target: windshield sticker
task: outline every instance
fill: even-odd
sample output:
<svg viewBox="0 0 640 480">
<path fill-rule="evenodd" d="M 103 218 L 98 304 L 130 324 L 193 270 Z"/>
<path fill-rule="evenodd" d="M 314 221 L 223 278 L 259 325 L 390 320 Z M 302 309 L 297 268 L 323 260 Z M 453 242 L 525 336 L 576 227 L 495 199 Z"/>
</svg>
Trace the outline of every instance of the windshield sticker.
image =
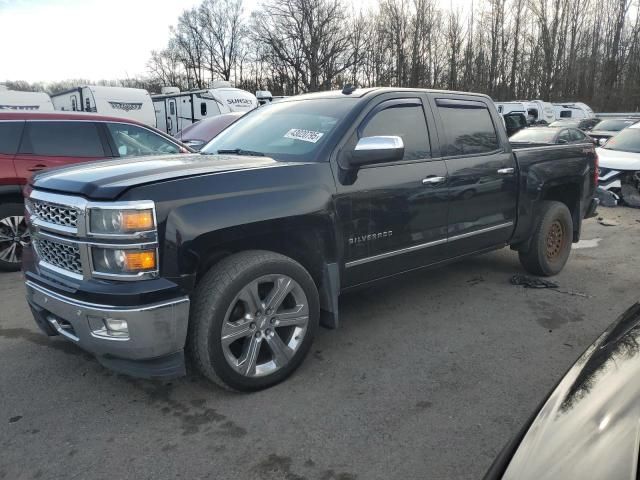
<svg viewBox="0 0 640 480">
<path fill-rule="evenodd" d="M 323 133 L 309 130 L 301 129 L 291 129 L 285 133 L 284 138 L 289 138 L 303 141 L 312 143 L 316 143 L 323 135 Z"/>
</svg>

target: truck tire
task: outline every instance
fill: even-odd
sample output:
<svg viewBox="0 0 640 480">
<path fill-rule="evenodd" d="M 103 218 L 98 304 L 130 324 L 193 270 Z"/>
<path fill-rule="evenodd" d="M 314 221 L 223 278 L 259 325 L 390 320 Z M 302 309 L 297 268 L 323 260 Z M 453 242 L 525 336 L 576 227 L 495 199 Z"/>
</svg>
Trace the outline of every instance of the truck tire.
<svg viewBox="0 0 640 480">
<path fill-rule="evenodd" d="M 29 243 L 29 234 L 24 217 L 24 204 L 15 202 L 17 203 L 6 203 L 0 204 L 0 271 L 17 271 L 21 269 L 22 251 L 23 247 Z"/>
<path fill-rule="evenodd" d="M 273 252 L 256 250 L 238 253 L 224 259 L 212 267 L 198 283 L 192 301 L 188 339 L 188 349 L 199 371 L 207 378 L 225 388 L 241 391 L 255 391 L 272 386 L 284 380 L 295 371 L 307 355 L 318 327 L 320 307 L 317 288 L 309 273 L 298 263 L 290 258 Z"/>
<path fill-rule="evenodd" d="M 555 201 L 544 201 L 541 205 L 540 216 L 532 236 L 529 251 L 519 251 L 519 258 L 522 265 L 528 272 L 541 276 L 552 276 L 558 274 L 563 268 L 569 257 L 573 239 L 573 225 L 570 211 L 565 204 Z"/>
</svg>

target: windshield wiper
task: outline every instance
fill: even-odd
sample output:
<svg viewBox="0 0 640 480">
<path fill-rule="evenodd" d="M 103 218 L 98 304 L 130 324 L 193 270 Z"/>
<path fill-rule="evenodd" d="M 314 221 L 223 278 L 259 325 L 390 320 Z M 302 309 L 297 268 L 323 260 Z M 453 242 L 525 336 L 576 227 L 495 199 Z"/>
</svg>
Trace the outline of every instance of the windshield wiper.
<svg viewBox="0 0 640 480">
<path fill-rule="evenodd" d="M 233 149 L 225 149 L 217 150 L 217 154 L 232 154 L 236 155 L 257 156 L 265 156 L 265 154 L 261 152 L 241 149 L 242 148 L 237 148 Z"/>
</svg>

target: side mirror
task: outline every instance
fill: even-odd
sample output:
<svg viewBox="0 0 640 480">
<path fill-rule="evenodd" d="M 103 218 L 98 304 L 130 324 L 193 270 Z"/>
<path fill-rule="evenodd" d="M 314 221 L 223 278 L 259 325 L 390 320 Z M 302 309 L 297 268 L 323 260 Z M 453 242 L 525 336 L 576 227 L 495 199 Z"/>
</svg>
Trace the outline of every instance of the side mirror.
<svg viewBox="0 0 640 480">
<path fill-rule="evenodd" d="M 565 139 L 558 139 L 558 144 L 568 144 L 568 141 Z"/>
<path fill-rule="evenodd" d="M 353 151 L 346 155 L 346 159 L 349 168 L 356 169 L 362 166 L 372 164 L 383 163 L 401 160 L 404 156 L 404 144 L 402 138 L 398 136 L 373 136 L 361 138 L 358 142 Z"/>
</svg>

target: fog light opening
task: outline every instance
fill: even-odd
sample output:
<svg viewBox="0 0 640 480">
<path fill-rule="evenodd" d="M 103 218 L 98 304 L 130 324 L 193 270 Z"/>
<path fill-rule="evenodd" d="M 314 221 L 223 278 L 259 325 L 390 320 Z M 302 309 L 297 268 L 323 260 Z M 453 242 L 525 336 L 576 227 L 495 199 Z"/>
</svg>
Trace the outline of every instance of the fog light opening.
<svg viewBox="0 0 640 480">
<path fill-rule="evenodd" d="M 127 321 L 119 319 L 107 318 L 103 319 L 106 329 L 107 333 L 111 336 L 118 337 L 128 337 L 129 335 L 128 326 Z"/>
</svg>

